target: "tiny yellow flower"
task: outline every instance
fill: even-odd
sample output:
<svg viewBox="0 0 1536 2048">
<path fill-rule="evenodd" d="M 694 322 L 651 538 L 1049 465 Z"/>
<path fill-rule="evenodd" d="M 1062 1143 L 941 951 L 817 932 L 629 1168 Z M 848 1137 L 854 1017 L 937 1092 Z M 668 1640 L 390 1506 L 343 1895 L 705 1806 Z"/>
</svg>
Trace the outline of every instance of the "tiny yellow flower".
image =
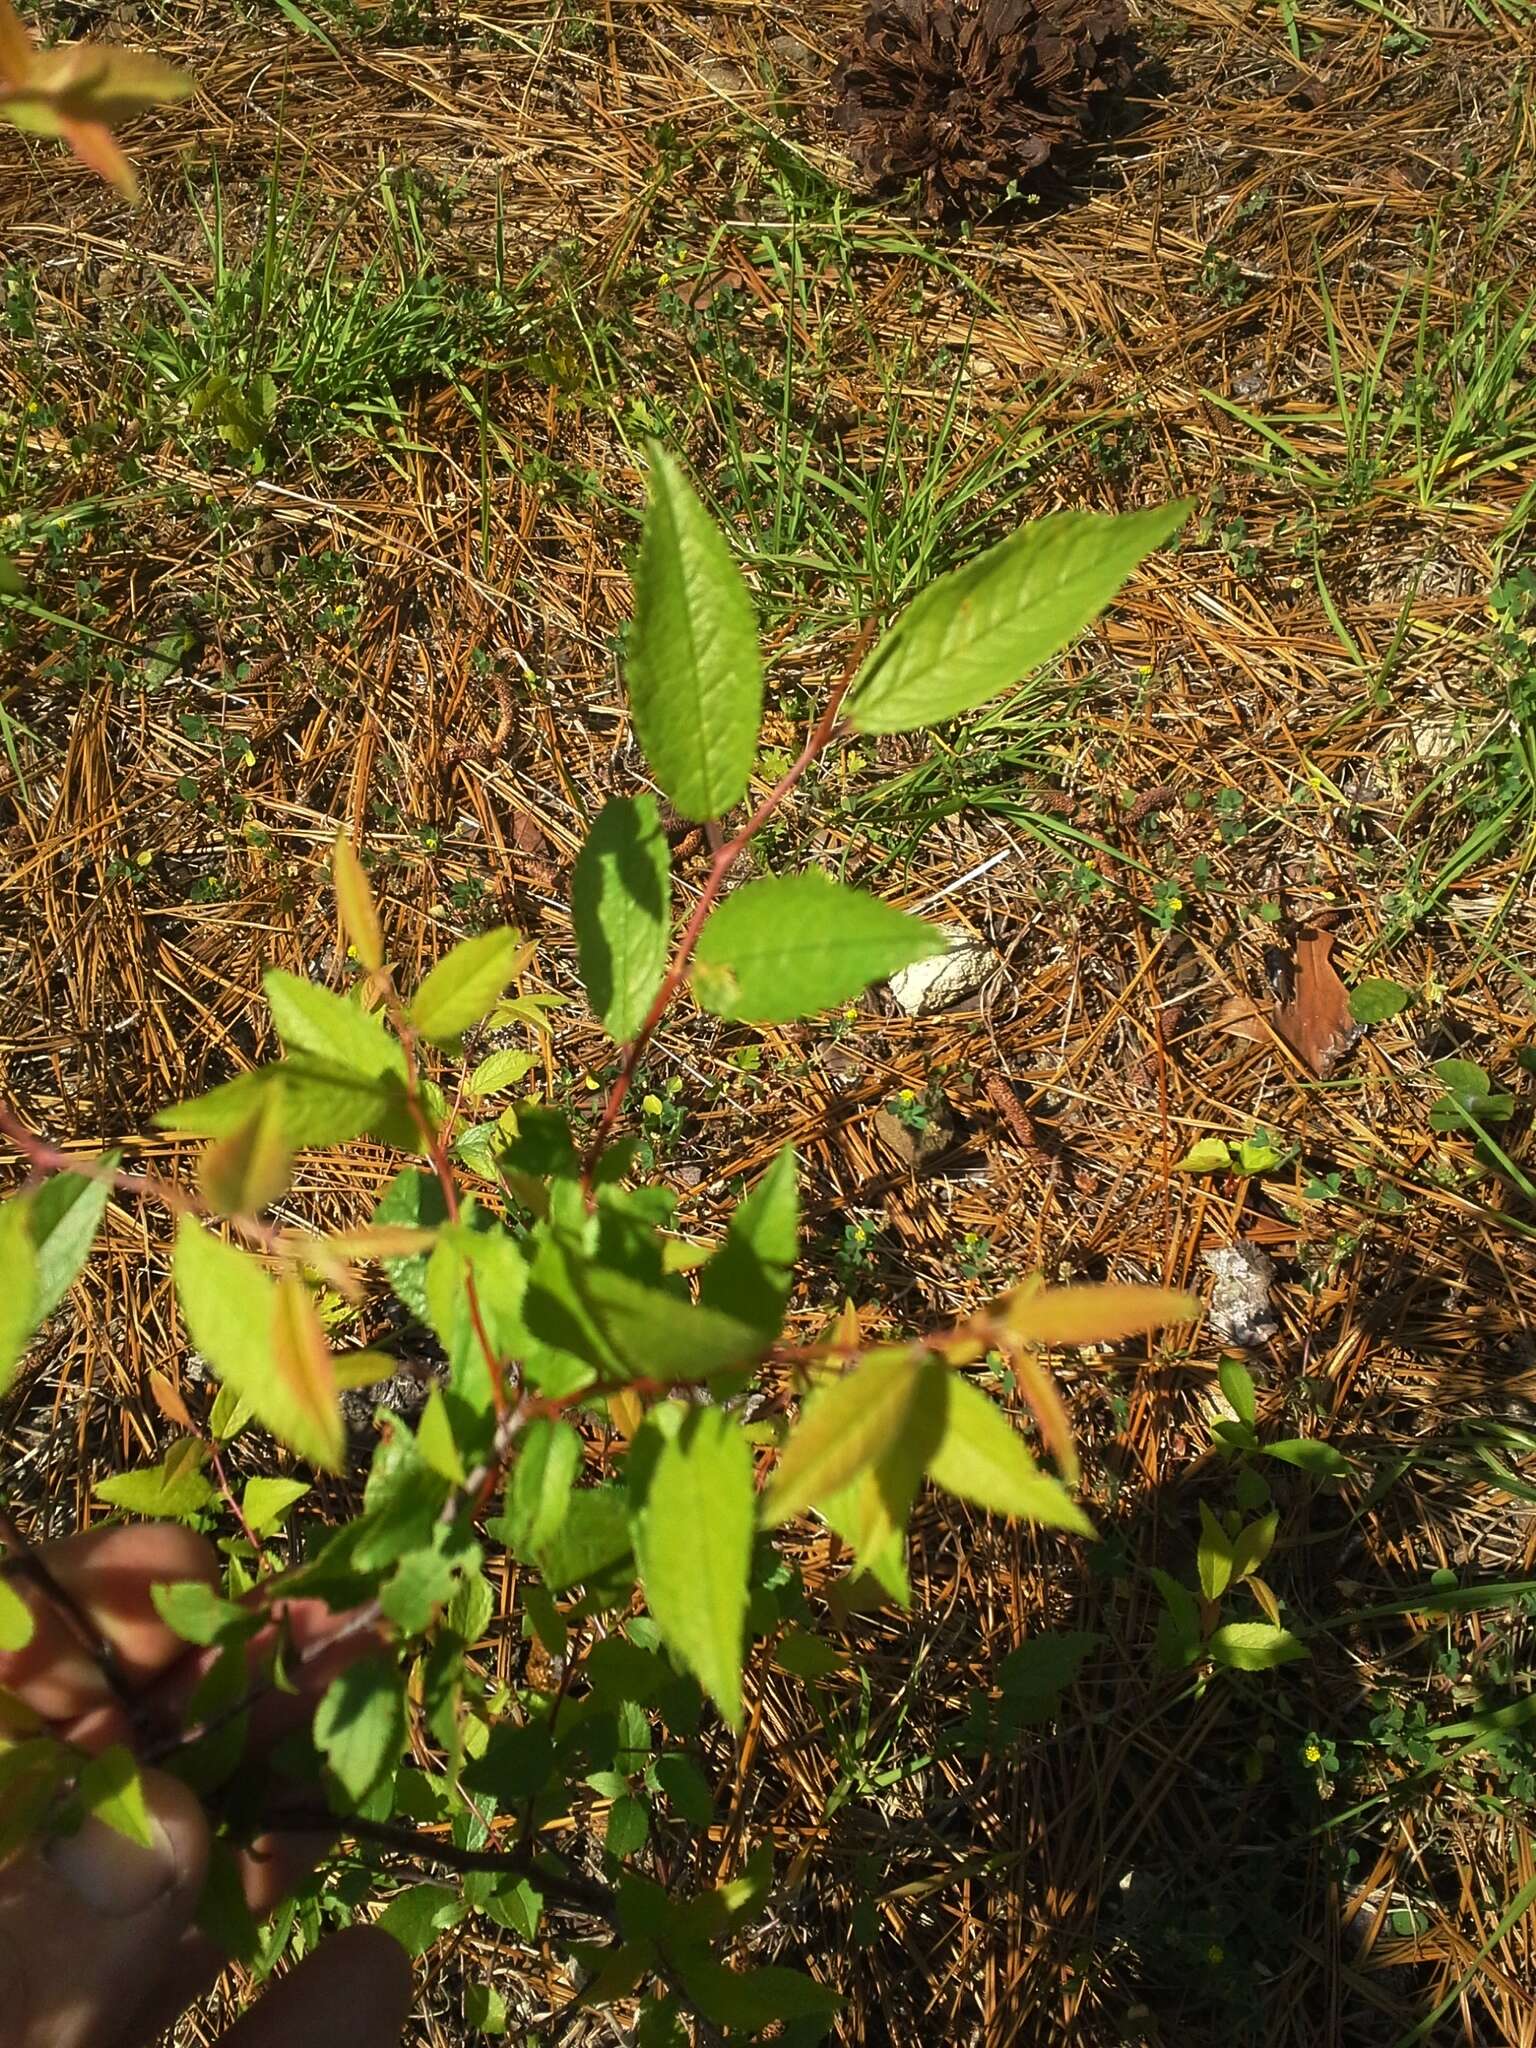
<svg viewBox="0 0 1536 2048">
<path fill-rule="evenodd" d="M 1225 1959 L 1224 1949 L 1220 1944 L 1212 1942 L 1206 1950 L 1206 1961 L 1212 1966 L 1219 1966 Z"/>
<path fill-rule="evenodd" d="M 851 1021 L 855 1020 L 858 1014 L 858 1009 L 856 1004 L 851 1003 L 846 1005 L 843 1011 L 843 1016 L 846 1021 Z"/>
<path fill-rule="evenodd" d="M 584 1087 L 589 1091 L 596 1091 L 600 1085 L 596 1077 L 590 1073 L 585 1073 L 582 1078 Z"/>
<path fill-rule="evenodd" d="M 1184 906 L 1183 899 L 1176 895 L 1167 899 L 1167 906 L 1170 911 L 1175 912 L 1180 911 Z"/>
<path fill-rule="evenodd" d="M 644 1114 L 652 1116 L 662 1115 L 663 1105 L 660 1099 L 654 1094 L 648 1093 L 642 1099 L 641 1107 Z"/>
<path fill-rule="evenodd" d="M 900 1100 L 906 1103 L 910 1103 L 916 1100 L 916 1091 L 910 1088 L 906 1088 L 900 1091 Z"/>
<path fill-rule="evenodd" d="M 1323 1752 L 1317 1743 L 1309 1743 L 1304 1750 L 1305 1761 L 1310 1764 L 1316 1764 L 1322 1760 Z"/>
</svg>

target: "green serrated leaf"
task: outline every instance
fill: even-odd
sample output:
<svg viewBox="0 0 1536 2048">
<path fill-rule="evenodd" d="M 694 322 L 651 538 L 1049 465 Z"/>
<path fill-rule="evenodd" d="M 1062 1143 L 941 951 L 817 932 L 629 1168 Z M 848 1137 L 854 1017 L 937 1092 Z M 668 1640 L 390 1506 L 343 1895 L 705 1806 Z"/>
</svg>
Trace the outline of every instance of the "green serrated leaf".
<svg viewBox="0 0 1536 2048">
<path fill-rule="evenodd" d="M 643 1847 L 649 1833 L 649 1807 L 643 1799 L 626 1791 L 613 1800 L 609 1812 L 604 1841 L 606 1851 L 619 1860 L 636 1853 Z"/>
<path fill-rule="evenodd" d="M 505 1538 L 516 1553 L 525 1558 L 536 1554 L 552 1541 L 564 1517 L 582 1461 L 581 1439 L 573 1427 L 559 1418 L 537 1417 L 522 1435 L 506 1490 Z"/>
<path fill-rule="evenodd" d="M 216 1498 L 216 1490 L 194 1463 L 185 1462 L 173 1467 L 169 1459 L 161 1466 L 109 1476 L 93 1486 L 93 1496 L 118 1510 L 154 1518 L 182 1521 L 191 1520 L 209 1507 Z"/>
<path fill-rule="evenodd" d="M 397 1941 L 412 1958 L 420 1957 L 433 1947 L 438 1938 L 464 1918 L 468 1909 L 460 1893 L 440 1884 L 424 1882 L 398 1894 L 390 1901 L 374 1924 Z"/>
<path fill-rule="evenodd" d="M 517 970 L 524 945 L 520 933 L 509 927 L 499 927 L 459 942 L 429 974 L 410 1005 L 409 1017 L 415 1030 L 434 1043 L 452 1045 L 490 1011 Z"/>
<path fill-rule="evenodd" d="M 637 737 L 662 790 L 680 814 L 698 823 L 714 819 L 744 795 L 755 756 L 762 713 L 763 679 L 753 604 L 727 545 L 674 460 L 653 443 L 647 510 L 635 576 L 635 615 L 626 650 L 626 678 Z"/>
<path fill-rule="evenodd" d="M 571 911 L 582 979 L 592 1010 L 612 1038 L 623 1045 L 637 1034 L 663 980 L 668 958 L 670 925 L 670 854 L 653 797 L 610 798 L 591 827 L 575 866 L 571 887 Z"/>
<path fill-rule="evenodd" d="M 660 1435 L 658 1417 L 651 1418 L 631 1457 L 631 1511 L 635 1551 L 648 1608 L 670 1651 L 695 1675 L 731 1727 L 742 1726 L 741 1675 L 755 1512 L 754 1465 L 751 1450 L 736 1420 L 718 1407 L 689 1407 L 670 1436 Z"/>
<path fill-rule="evenodd" d="M 869 985 L 908 965 L 946 950 L 946 941 L 931 925 L 813 870 L 797 876 L 750 881 L 722 902 L 706 921 L 694 954 L 694 990 L 703 1007 L 728 1020 L 763 1023 L 792 1021 L 848 1001 Z"/>
<path fill-rule="evenodd" d="M 975 559 L 935 581 L 920 593 L 871 653 L 856 679 L 844 714 L 859 732 L 890 733 L 934 726 L 1005 690 L 1074 638 L 1117 593 L 1140 562 L 1177 532 L 1192 508 L 1184 501 L 1118 516 L 1066 510 L 1035 521 Z"/>
<path fill-rule="evenodd" d="M 350 1666 L 333 1681 L 321 1699 L 314 1718 L 315 1742 L 353 1806 L 363 1801 L 394 1764 L 405 1741 L 407 1724 L 405 1691 L 401 1675 L 394 1663 L 382 1655 L 371 1655 Z"/>
<path fill-rule="evenodd" d="M 1207 1646 L 1208 1652 L 1217 1663 L 1232 1669 L 1251 1671 L 1270 1669 L 1282 1664 L 1308 1658 L 1310 1653 L 1305 1644 L 1285 1629 L 1264 1622 L 1241 1622 L 1228 1624 L 1213 1633 Z"/>
<path fill-rule="evenodd" d="M 1088 1536 L 1094 1534 L 1091 1522 L 1057 1479 L 1040 1471 L 1019 1433 L 994 1401 L 958 1374 L 932 1360 L 939 1377 L 942 1423 L 938 1442 L 927 1462 L 927 1476 L 944 1490 L 991 1511 Z"/>
<path fill-rule="evenodd" d="M 156 1613 L 182 1640 L 205 1648 L 230 1634 L 250 1633 L 261 1625 L 261 1616 L 220 1596 L 210 1585 L 198 1580 L 151 1584 L 150 1593 Z"/>
<path fill-rule="evenodd" d="M 467 1095 L 477 1100 L 514 1088 L 539 1062 L 539 1055 L 525 1049 L 507 1047 L 491 1053 L 475 1067 L 467 1084 Z"/>
</svg>

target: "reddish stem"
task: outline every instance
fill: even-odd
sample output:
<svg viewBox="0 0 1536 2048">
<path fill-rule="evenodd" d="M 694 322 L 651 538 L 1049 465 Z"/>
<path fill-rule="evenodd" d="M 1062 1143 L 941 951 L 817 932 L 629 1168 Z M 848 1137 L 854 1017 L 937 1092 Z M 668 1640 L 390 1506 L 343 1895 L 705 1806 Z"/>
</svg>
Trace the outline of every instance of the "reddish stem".
<svg viewBox="0 0 1536 2048">
<path fill-rule="evenodd" d="M 590 1193 L 592 1173 L 619 1116 L 637 1069 L 662 1018 L 677 994 L 703 928 L 738 857 L 776 811 L 831 740 L 862 649 L 861 644 L 798 755 L 739 831 L 717 849 L 697 902 L 681 936 L 668 969 L 640 1029 L 625 1050 L 620 1070 L 611 1087 L 582 1163 L 582 1185 Z"/>
</svg>

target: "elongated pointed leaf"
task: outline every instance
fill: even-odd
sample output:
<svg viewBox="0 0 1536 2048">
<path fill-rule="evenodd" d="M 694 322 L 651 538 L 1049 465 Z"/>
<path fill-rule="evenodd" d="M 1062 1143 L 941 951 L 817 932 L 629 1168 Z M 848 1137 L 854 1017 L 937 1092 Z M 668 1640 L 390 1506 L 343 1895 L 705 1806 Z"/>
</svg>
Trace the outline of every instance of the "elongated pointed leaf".
<svg viewBox="0 0 1536 2048">
<path fill-rule="evenodd" d="M 758 1023 L 793 1021 L 844 1002 L 905 966 L 947 950 L 943 936 L 920 920 L 813 870 L 798 876 L 751 881 L 726 899 L 706 921 L 694 955 L 694 988 L 701 1005 L 723 1018 Z"/>
<path fill-rule="evenodd" d="M 660 986 L 667 966 L 670 919 L 670 855 L 654 798 L 611 798 L 592 825 L 572 876 L 571 909 L 583 983 L 594 1014 L 615 1041 L 623 1044 L 637 1034 Z"/>
<path fill-rule="evenodd" d="M 1088 1536 L 1094 1533 L 1089 1519 L 1057 1480 L 1040 1471 L 1019 1433 L 996 1403 L 957 1373 L 945 1371 L 942 1435 L 927 1463 L 928 1476 L 938 1487 L 987 1510 Z"/>
<path fill-rule="evenodd" d="M 145 1850 L 154 1847 L 155 1837 L 145 1799 L 137 1761 L 127 1747 L 115 1745 L 90 1758 L 81 1769 L 77 1784 L 77 1796 L 85 1812 Z"/>
<path fill-rule="evenodd" d="M 768 1339 L 778 1336 L 789 1297 L 798 1250 L 799 1203 L 796 1153 L 786 1145 L 732 1216 L 724 1243 L 702 1269 L 699 1283 L 701 1303 L 751 1325 Z"/>
<path fill-rule="evenodd" d="M 736 1419 L 716 1407 L 689 1408 L 646 1472 L 643 1492 L 633 1511 L 635 1550 L 649 1610 L 668 1647 L 697 1678 L 733 1729 L 742 1726 L 741 1675 L 755 1509 L 753 1458 L 748 1444 Z"/>
<path fill-rule="evenodd" d="M 72 1172 L 57 1173 L 30 1196 L 30 1224 L 36 1257 L 38 1321 L 47 1317 L 61 1303 L 86 1260 L 111 1193 L 109 1176 L 121 1158 L 113 1151 L 96 1163 L 100 1172 L 90 1175 Z"/>
<path fill-rule="evenodd" d="M 254 1256 L 222 1242 L 190 1217 L 181 1218 L 173 1266 L 178 1295 L 190 1338 L 220 1379 L 276 1437 L 313 1462 L 332 1470 L 340 1467 L 345 1439 L 333 1373 L 318 1318 L 301 1280 L 290 1274 L 279 1287 Z"/>
<path fill-rule="evenodd" d="M 1141 560 L 1175 533 L 1191 509 L 1183 502 L 1122 515 L 1066 511 L 1033 522 L 971 562 L 937 580 L 920 593 L 868 657 L 846 704 L 845 717 L 855 729 L 870 733 L 900 732 L 936 725 L 1002 692 L 1072 640 L 1115 595 Z"/>
<path fill-rule="evenodd" d="M 16 1196 L 0 1204 L 0 1395 L 8 1389 L 38 1320 L 39 1291 L 36 1253 L 28 1215 L 33 1196 Z"/>
<path fill-rule="evenodd" d="M 653 444 L 647 514 L 635 578 L 635 615 L 627 648 L 626 677 L 637 736 L 663 792 L 682 815 L 699 823 L 714 818 L 735 804 L 745 792 L 756 751 L 762 710 L 763 681 L 753 605 L 727 545 L 673 459 Z"/>
<path fill-rule="evenodd" d="M 383 941 L 373 893 L 361 861 L 349 837 L 341 832 L 334 843 L 332 862 L 333 880 L 342 927 L 359 960 L 368 972 L 376 972 L 383 966 Z"/>
<path fill-rule="evenodd" d="M 517 971 L 524 952 L 521 934 L 509 927 L 500 927 L 460 942 L 425 978 L 410 1007 L 410 1021 L 420 1034 L 435 1043 L 450 1045 L 485 1018 Z"/>
<path fill-rule="evenodd" d="M 1070 1347 L 1112 1342 L 1166 1325 L 1193 1322 L 1200 1316 L 1198 1298 L 1178 1291 L 1143 1286 L 1111 1284 L 1048 1288 L 1036 1280 L 1024 1283 L 999 1305 L 995 1317 L 1014 1342 L 1041 1348 Z"/>
<path fill-rule="evenodd" d="M 871 1351 L 855 1369 L 817 1391 L 787 1441 L 762 1507 L 765 1525 L 775 1527 L 851 1484 L 863 1471 L 876 1466 L 904 1432 L 912 1429 L 920 1402 L 943 1397 L 923 1368 L 922 1354 L 908 1347 Z"/>
<path fill-rule="evenodd" d="M 214 1140 L 206 1149 L 199 1164 L 199 1183 L 207 1203 L 220 1215 L 257 1216 L 285 1193 L 292 1177 L 293 1160 L 287 1137 L 284 1096 L 281 1088 L 270 1088 L 262 1093 L 250 1117 L 227 1136 Z"/>
</svg>

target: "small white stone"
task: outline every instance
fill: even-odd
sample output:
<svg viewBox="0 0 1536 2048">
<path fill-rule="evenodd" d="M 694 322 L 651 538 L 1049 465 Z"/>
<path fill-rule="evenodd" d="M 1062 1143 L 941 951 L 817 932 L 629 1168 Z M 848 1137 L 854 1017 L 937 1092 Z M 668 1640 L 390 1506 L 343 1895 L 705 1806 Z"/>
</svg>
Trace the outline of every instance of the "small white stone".
<svg viewBox="0 0 1536 2048">
<path fill-rule="evenodd" d="M 1003 964 L 1000 957 L 993 948 L 956 927 L 938 927 L 949 942 L 949 950 L 902 969 L 891 977 L 888 986 L 897 1006 L 908 1016 L 926 1015 L 952 1006 L 979 990 Z"/>
</svg>

